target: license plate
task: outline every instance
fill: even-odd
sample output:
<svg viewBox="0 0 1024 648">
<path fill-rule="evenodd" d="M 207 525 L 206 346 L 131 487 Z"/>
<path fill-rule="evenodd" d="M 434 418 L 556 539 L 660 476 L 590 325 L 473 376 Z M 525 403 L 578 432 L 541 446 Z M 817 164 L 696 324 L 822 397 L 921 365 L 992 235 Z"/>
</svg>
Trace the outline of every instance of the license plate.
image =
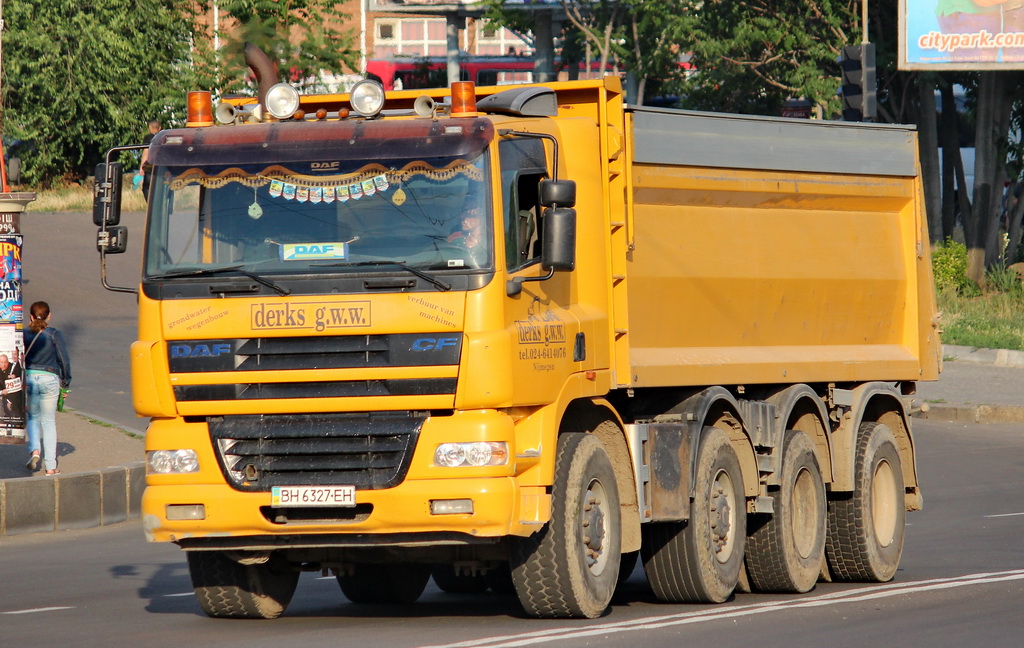
<svg viewBox="0 0 1024 648">
<path fill-rule="evenodd" d="M 272 507 L 352 507 L 356 506 L 355 487 L 351 485 L 347 486 L 325 486 L 321 487 L 305 486 L 278 486 L 272 487 Z"/>
</svg>

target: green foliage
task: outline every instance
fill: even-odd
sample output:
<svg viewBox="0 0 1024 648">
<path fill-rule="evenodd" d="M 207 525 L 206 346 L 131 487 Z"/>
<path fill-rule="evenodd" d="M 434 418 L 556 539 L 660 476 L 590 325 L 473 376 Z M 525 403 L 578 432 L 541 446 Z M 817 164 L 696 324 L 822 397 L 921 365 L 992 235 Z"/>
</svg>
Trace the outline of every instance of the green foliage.
<svg viewBox="0 0 1024 648">
<path fill-rule="evenodd" d="M 855 42 L 860 30 L 850 30 L 850 26 L 859 24 L 860 2 L 837 0 L 810 2 L 803 0 L 756 0 L 740 3 L 723 0 L 709 0 L 699 5 L 689 37 L 679 45 L 693 52 L 692 62 L 698 72 L 688 79 L 681 89 L 687 107 L 738 113 L 778 115 L 787 99 L 801 97 L 826 108 L 826 118 L 838 113 L 839 68 L 836 62 L 844 45 Z"/>
<path fill-rule="evenodd" d="M 1020 295 L 1024 295 L 1024 284 L 1014 268 L 1010 267 L 1004 262 L 1001 261 L 994 264 L 987 269 L 985 273 L 985 285 L 987 291 Z"/>
<path fill-rule="evenodd" d="M 208 89 L 218 94 L 242 91 L 250 92 L 242 50 L 246 39 L 256 43 L 273 59 L 279 61 L 284 78 L 301 87 L 316 85 L 319 70 L 341 73 L 343 63 L 355 61 L 351 35 L 339 30 L 344 16 L 330 0 L 221 0 L 219 6 L 224 21 L 234 18 L 241 24 L 234 38 L 221 34 L 223 48 L 214 52 L 206 4 L 182 0 L 138 0 L 130 4 L 119 0 L 24 0 L 4 6 L 3 136 L 32 141 L 37 148 L 23 159 L 23 183 L 38 188 L 87 177 L 111 146 L 141 142 L 150 119 L 158 118 L 164 127 L 183 125 L 187 90 Z"/>
<path fill-rule="evenodd" d="M 983 348 L 1024 350 L 1024 297 L 1019 293 L 993 293 L 982 296 L 966 296 L 950 288 L 937 292 L 937 303 L 941 313 L 940 322 L 943 343 L 948 344 Z"/>
<path fill-rule="evenodd" d="M 316 90 L 320 85 L 320 71 L 340 75 L 344 66 L 355 67 L 358 51 L 353 47 L 354 35 L 339 29 L 347 15 L 337 7 L 342 4 L 328 0 L 291 0 L 285 3 L 274 0 L 221 0 L 219 8 L 240 23 L 239 30 L 222 35 L 223 45 L 216 58 L 207 41 L 202 61 L 209 76 L 214 75 L 216 82 L 201 87 L 218 88 L 223 94 L 244 90 L 247 67 L 244 61 L 244 48 L 246 41 L 255 44 L 277 63 L 281 79 L 301 89 Z M 213 34 L 205 34 L 208 40 Z"/>
<path fill-rule="evenodd" d="M 932 263 L 936 286 L 938 290 L 950 290 L 961 293 L 969 292 L 976 289 L 976 285 L 967 277 L 968 260 L 967 249 L 965 245 L 947 237 L 945 241 L 937 245 L 932 252 Z"/>
<path fill-rule="evenodd" d="M 179 68 L 187 63 L 190 18 L 189 3 L 179 0 L 138 0 L 129 7 L 117 0 L 95 0 L 86 4 L 75 0 L 26 0 L 6 5 L 3 62 L 3 133 L 8 137 L 34 141 L 36 150 L 23 158 L 23 181 L 29 185 L 47 184 L 58 179 L 79 179 L 87 176 L 108 148 L 120 144 L 141 142 L 147 121 L 160 116 L 165 122 L 183 106 L 184 98 L 173 82 Z"/>
</svg>

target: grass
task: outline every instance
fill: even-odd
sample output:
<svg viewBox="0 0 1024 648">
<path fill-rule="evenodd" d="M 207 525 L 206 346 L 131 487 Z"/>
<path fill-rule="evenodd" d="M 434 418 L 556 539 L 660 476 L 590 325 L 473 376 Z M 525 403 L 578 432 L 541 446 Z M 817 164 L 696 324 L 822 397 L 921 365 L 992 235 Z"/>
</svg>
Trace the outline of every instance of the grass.
<svg viewBox="0 0 1024 648">
<path fill-rule="evenodd" d="M 28 205 L 27 211 L 35 212 L 91 211 L 93 200 L 91 181 L 85 185 L 75 183 L 46 190 L 36 191 L 36 199 Z M 132 189 L 133 174 L 125 174 L 123 181 L 122 200 L 122 210 L 126 212 L 143 211 L 147 208 L 141 190 Z M 32 189 L 18 187 L 16 191 L 24 191 L 33 192 Z"/>
<path fill-rule="evenodd" d="M 940 322 L 943 343 L 978 348 L 1024 350 L 1024 291 L 997 292 L 975 296 L 965 296 L 954 290 L 942 290 L 937 293 L 938 307 L 941 313 Z"/>
</svg>

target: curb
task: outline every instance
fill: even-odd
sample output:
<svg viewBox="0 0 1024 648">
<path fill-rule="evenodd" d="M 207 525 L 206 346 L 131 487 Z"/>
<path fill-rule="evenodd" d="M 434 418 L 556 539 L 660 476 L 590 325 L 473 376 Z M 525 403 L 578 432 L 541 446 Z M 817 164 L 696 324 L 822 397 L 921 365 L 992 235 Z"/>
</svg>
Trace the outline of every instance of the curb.
<svg viewBox="0 0 1024 648">
<path fill-rule="evenodd" d="M 140 517 L 142 493 L 145 486 L 144 464 L 140 462 L 100 470 L 67 474 L 52 478 L 29 477 L 0 480 L 0 537 L 13 535 L 89 528 L 109 525 Z"/>
<path fill-rule="evenodd" d="M 1020 351 L 1000 349 L 990 349 L 951 345 L 942 345 L 943 356 L 951 361 L 990 365 L 994 366 L 1024 368 L 1024 351 Z"/>
<path fill-rule="evenodd" d="M 928 420 L 987 424 L 992 423 L 1024 423 L 1024 406 L 969 405 L 952 405 L 928 404 L 927 408 L 913 413 L 914 417 Z"/>
</svg>

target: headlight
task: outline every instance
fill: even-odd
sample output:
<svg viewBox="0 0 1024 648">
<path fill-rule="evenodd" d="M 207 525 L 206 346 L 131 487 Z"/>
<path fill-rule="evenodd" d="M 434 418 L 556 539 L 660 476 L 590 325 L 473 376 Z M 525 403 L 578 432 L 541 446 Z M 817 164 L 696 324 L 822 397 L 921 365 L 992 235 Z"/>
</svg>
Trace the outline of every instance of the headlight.
<svg viewBox="0 0 1024 648">
<path fill-rule="evenodd" d="M 293 116 L 299 107 L 299 94 L 293 87 L 286 83 L 277 83 L 270 88 L 265 99 L 266 104 L 266 108 L 271 115 L 278 119 L 287 119 Z"/>
<path fill-rule="evenodd" d="M 368 79 L 364 79 L 354 85 L 350 93 L 350 101 L 353 111 L 359 115 L 365 117 L 372 117 L 378 114 L 382 110 L 385 100 L 385 92 L 383 86 L 378 82 Z"/>
<path fill-rule="evenodd" d="M 494 466 L 507 464 L 508 458 L 508 451 L 506 442 L 472 442 L 470 443 L 447 443 L 439 445 L 435 451 L 434 464 L 441 467 Z"/>
<path fill-rule="evenodd" d="M 198 456 L 194 450 L 187 449 L 179 450 L 161 450 L 148 452 L 147 460 L 148 472 L 159 474 L 176 474 L 197 472 L 199 468 Z"/>
</svg>

